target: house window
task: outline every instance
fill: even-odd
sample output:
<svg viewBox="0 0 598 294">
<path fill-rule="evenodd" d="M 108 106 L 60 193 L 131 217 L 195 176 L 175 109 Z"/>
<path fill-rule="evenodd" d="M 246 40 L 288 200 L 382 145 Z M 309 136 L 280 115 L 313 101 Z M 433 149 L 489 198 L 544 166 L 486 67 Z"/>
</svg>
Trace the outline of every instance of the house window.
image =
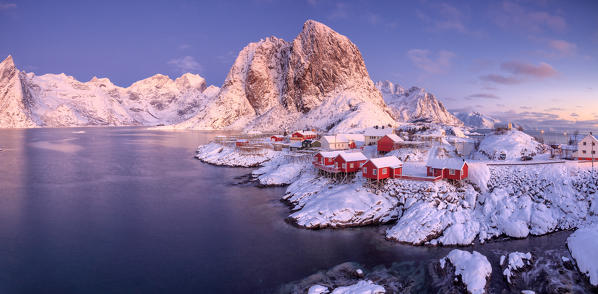
<svg viewBox="0 0 598 294">
<path fill-rule="evenodd" d="M 354 164 L 352 163 L 350 163 L 349 167 L 352 168 L 354 167 Z"/>
<path fill-rule="evenodd" d="M 387 173 L 387 169 L 385 168 L 383 169 L 382 170 L 382 174 L 386 174 Z"/>
<path fill-rule="evenodd" d="M 592 154 L 596 154 L 596 151 L 594 150 L 592 150 Z"/>
<path fill-rule="evenodd" d="M 455 170 L 451 169 L 449 169 L 449 175 L 455 175 Z"/>
<path fill-rule="evenodd" d="M 364 174 L 367 174 L 367 167 L 364 167 L 363 170 Z"/>
<path fill-rule="evenodd" d="M 583 145 L 586 146 L 587 142 L 583 142 Z"/>
<path fill-rule="evenodd" d="M 374 170 L 372 171 L 373 175 L 377 175 L 377 170 L 376 169 L 372 169 Z"/>
<path fill-rule="evenodd" d="M 343 169 L 346 169 L 346 163 L 343 163 L 342 166 Z"/>
<path fill-rule="evenodd" d="M 586 150 L 582 150 L 582 153 L 585 154 L 586 154 Z"/>
</svg>

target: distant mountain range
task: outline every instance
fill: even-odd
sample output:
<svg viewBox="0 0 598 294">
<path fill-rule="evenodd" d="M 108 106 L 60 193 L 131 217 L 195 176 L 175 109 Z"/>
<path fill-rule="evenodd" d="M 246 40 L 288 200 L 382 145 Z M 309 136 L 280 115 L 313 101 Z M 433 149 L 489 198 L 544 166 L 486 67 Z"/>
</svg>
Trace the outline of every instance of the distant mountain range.
<svg viewBox="0 0 598 294">
<path fill-rule="evenodd" d="M 500 121 L 496 119 L 478 112 L 456 112 L 455 115 L 458 119 L 462 121 L 466 126 L 479 129 L 489 129 L 494 128 L 494 125 Z"/>
<path fill-rule="evenodd" d="M 85 83 L 63 74 L 49 74 L 38 76 L 18 70 L 10 56 L 0 63 L 0 127 L 13 128 L 106 125 L 163 125 L 167 128 L 186 129 L 250 129 L 266 131 L 288 129 L 311 128 L 342 132 L 378 125 L 395 125 L 399 122 L 431 122 L 460 126 L 464 123 L 449 112 L 435 96 L 418 87 L 412 87 L 407 90 L 388 81 L 372 83 L 359 49 L 346 37 L 319 22 L 308 20 L 299 34 L 291 43 L 272 36 L 251 44 L 242 49 L 230 70 L 222 87 L 208 86 L 201 76 L 187 73 L 174 80 L 164 75 L 156 75 L 137 82 L 126 88 L 116 86 L 105 78 L 95 78 Z M 474 124 L 476 119 L 462 116 L 467 119 L 466 125 Z"/>
</svg>

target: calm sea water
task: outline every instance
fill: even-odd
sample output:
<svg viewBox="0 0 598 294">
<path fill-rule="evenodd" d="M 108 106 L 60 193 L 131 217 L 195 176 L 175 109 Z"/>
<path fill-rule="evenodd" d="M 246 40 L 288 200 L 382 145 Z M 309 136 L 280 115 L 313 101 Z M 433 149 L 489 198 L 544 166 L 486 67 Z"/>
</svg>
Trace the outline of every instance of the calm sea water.
<svg viewBox="0 0 598 294">
<path fill-rule="evenodd" d="M 251 169 L 216 167 L 202 163 L 192 158 L 197 145 L 205 143 L 220 133 L 150 131 L 136 128 L 58 129 L 0 130 L 0 240 L 0 293 L 277 293 L 282 285 L 347 261 L 354 261 L 369 267 L 407 261 L 427 269 L 429 264 L 447 254 L 453 248 L 441 247 L 414 247 L 383 240 L 384 225 L 353 229 L 309 231 L 291 226 L 283 220 L 289 213 L 289 208 L 279 201 L 285 188 L 259 188 L 238 178 L 249 173 Z M 472 248 L 487 255 L 495 267 L 491 285 L 492 289 L 500 290 L 506 287 L 497 265 L 500 254 L 515 250 L 539 252 L 550 251 L 566 254 L 565 240 L 569 231 L 542 237 L 478 245 Z M 417 281 L 433 293 L 427 276 Z"/>
</svg>

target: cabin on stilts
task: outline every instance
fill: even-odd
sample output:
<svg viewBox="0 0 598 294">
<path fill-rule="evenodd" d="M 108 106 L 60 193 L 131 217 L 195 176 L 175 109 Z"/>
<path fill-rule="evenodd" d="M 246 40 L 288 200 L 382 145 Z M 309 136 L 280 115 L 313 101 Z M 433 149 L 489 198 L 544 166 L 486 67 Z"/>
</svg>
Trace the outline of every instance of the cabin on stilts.
<svg viewBox="0 0 598 294">
<path fill-rule="evenodd" d="M 402 174 L 402 169 L 403 165 L 402 161 L 395 156 L 385 156 L 387 157 L 373 158 L 369 160 L 363 164 L 362 169 L 362 173 L 363 177 L 367 179 L 369 183 L 375 182 L 377 186 L 382 181 L 389 178 L 399 178 Z"/>
</svg>

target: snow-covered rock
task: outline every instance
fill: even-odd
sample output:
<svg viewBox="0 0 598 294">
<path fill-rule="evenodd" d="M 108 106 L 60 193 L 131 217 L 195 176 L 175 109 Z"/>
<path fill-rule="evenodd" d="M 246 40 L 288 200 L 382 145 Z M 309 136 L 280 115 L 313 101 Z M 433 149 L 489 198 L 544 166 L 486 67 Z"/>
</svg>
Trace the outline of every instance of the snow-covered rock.
<svg viewBox="0 0 598 294">
<path fill-rule="evenodd" d="M 212 86 L 206 89 L 205 80 L 198 75 L 187 73 L 174 80 L 159 74 L 137 82 L 126 88 L 114 85 L 109 79 L 93 77 L 89 82 L 80 82 L 73 77 L 62 74 L 47 74 L 39 76 L 18 70 L 10 56 L 0 63 L 0 127 L 50 127 L 108 125 L 114 126 L 129 125 L 154 125 L 178 123 L 191 117 L 213 98 L 219 88 Z"/>
<path fill-rule="evenodd" d="M 485 293 L 486 284 L 490 277 L 492 270 L 491 265 L 486 257 L 478 252 L 474 251 L 472 253 L 465 251 L 454 249 L 447 256 L 440 260 L 440 264 L 441 268 L 445 268 L 447 262 L 451 264 L 455 267 L 455 275 L 460 277 L 463 284 L 465 285 L 468 292 L 474 294 L 478 294 Z"/>
<path fill-rule="evenodd" d="M 227 146 L 214 142 L 198 147 L 195 157 L 204 162 L 216 165 L 230 166 L 235 167 L 255 167 L 271 159 L 276 153 L 270 149 L 266 149 L 260 154 L 245 154 L 241 152 L 233 146 Z"/>
<path fill-rule="evenodd" d="M 406 122 L 432 122 L 459 126 L 463 124 L 460 120 L 447 110 L 441 102 L 432 94 L 421 88 L 413 87 L 407 90 L 398 85 L 393 84 L 389 81 L 380 81 L 375 84 L 381 93 L 384 100 L 391 109 L 394 117 L 397 121 Z"/>
<path fill-rule="evenodd" d="M 323 24 L 312 20 L 306 21 L 300 34 L 290 43 L 275 37 L 270 37 L 255 43 L 251 43 L 241 50 L 216 98 L 194 117 L 187 121 L 172 127 L 177 128 L 215 129 L 247 129 L 270 130 L 316 128 L 341 132 L 353 131 L 376 125 L 395 125 L 395 121 L 369 76 L 362 57 L 357 47 L 346 37 L 339 34 Z"/>
<path fill-rule="evenodd" d="M 519 159 L 524 154 L 533 156 L 542 151 L 543 145 L 535 140 L 534 138 L 523 132 L 516 130 L 510 130 L 502 132 L 487 134 L 481 142 L 479 148 L 479 152 L 491 159 L 499 159 L 501 154 L 505 154 L 507 160 Z"/>
<path fill-rule="evenodd" d="M 458 112 L 454 115 L 465 124 L 465 126 L 478 129 L 490 129 L 494 128 L 494 124 L 498 122 L 498 120 L 486 115 L 482 114 L 478 112 Z"/>
<path fill-rule="evenodd" d="M 327 287 L 320 285 L 317 284 L 312 286 L 308 289 L 308 294 L 325 294 L 329 293 L 329 291 Z"/>
<path fill-rule="evenodd" d="M 309 191 L 313 188 L 313 183 L 319 180 L 308 177 L 302 178 L 287 189 L 286 199 L 300 209 L 289 216 L 290 219 L 300 226 L 313 229 L 331 227 L 347 227 L 365 225 L 376 223 L 385 223 L 396 218 L 397 214 L 395 208 L 397 202 L 395 198 L 382 194 L 376 194 L 366 190 L 363 186 L 363 181 L 357 181 L 351 184 L 339 185 L 316 185 L 319 189 L 313 192 Z M 309 198 L 297 197 L 299 195 L 305 195 L 306 191 L 303 189 L 308 189 Z M 302 181 L 303 185 L 296 183 Z"/>
<path fill-rule="evenodd" d="M 505 256 L 501 256 L 500 260 L 500 264 L 504 267 L 503 274 L 507 280 L 510 285 L 512 283 L 511 279 L 514 274 L 522 270 L 527 267 L 531 266 L 531 260 L 532 256 L 531 253 L 512 252 Z"/>
<path fill-rule="evenodd" d="M 381 286 L 373 283 L 372 281 L 366 280 L 362 280 L 354 284 L 349 286 L 339 287 L 335 289 L 330 293 L 335 294 L 379 294 L 386 293 L 385 289 Z"/>
<path fill-rule="evenodd" d="M 571 234 L 567 240 L 567 245 L 580 271 L 589 278 L 590 283 L 594 286 L 598 286 L 598 250 L 595 249 L 598 248 L 598 224 L 594 224 L 577 230 L 572 234 Z"/>
</svg>

